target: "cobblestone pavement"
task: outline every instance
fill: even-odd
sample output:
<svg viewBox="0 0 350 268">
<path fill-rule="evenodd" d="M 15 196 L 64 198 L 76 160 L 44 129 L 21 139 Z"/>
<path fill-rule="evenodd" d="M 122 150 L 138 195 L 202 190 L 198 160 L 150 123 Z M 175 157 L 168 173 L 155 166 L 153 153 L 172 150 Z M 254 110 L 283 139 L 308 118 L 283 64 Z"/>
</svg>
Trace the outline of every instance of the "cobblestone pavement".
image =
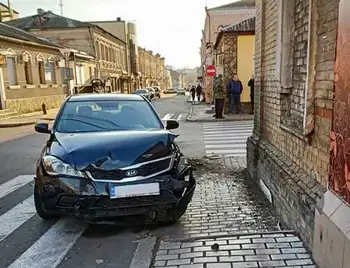
<svg viewBox="0 0 350 268">
<path fill-rule="evenodd" d="M 308 254 L 299 238 L 293 234 L 288 233 L 276 233 L 266 234 L 244 235 L 227 237 L 212 239 L 201 239 L 189 242 L 161 242 L 158 253 L 155 259 L 154 267 L 164 267 L 171 268 L 180 267 L 185 268 L 189 267 L 194 268 L 222 268 L 261 267 L 315 267 L 309 254 Z"/>
<path fill-rule="evenodd" d="M 299 238 L 290 231 L 281 231 L 280 220 L 273 207 L 267 200 L 256 184 L 246 174 L 244 158 L 224 158 L 221 159 L 193 160 L 197 182 L 197 188 L 191 204 L 185 214 L 175 226 L 177 231 L 173 233 L 159 244 L 159 249 L 154 258 L 153 267 L 162 267 L 173 268 L 177 267 L 188 268 L 269 267 L 314 267 L 310 257 Z"/>
</svg>

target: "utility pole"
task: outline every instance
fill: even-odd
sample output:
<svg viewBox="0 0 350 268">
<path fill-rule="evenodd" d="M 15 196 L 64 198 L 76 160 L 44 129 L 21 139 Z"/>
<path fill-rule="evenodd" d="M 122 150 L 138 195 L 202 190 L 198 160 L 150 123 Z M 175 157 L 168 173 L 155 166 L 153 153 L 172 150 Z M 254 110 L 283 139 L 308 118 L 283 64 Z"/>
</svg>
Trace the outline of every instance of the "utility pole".
<svg viewBox="0 0 350 268">
<path fill-rule="evenodd" d="M 11 5 L 10 0 L 6 1 L 8 2 L 8 9 L 10 17 L 10 19 L 13 19 L 13 17 Z"/>
<path fill-rule="evenodd" d="M 61 11 L 61 16 L 63 16 L 63 0 L 59 0 L 59 4 Z"/>
</svg>

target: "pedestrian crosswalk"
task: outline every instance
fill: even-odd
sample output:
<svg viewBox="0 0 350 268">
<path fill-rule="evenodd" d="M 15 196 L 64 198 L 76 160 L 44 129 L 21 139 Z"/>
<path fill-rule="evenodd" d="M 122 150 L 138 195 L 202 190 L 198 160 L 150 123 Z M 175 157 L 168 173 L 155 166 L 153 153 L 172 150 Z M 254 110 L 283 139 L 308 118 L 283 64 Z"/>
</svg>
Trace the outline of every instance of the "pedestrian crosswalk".
<svg viewBox="0 0 350 268">
<path fill-rule="evenodd" d="M 33 183 L 34 175 L 21 175 L 0 185 L 0 249 L 1 253 L 0 264 L 0 268 L 54 268 L 58 267 L 65 256 L 88 226 L 87 224 L 72 218 L 61 218 L 59 221 L 44 223 L 49 225 L 47 231 L 41 234 L 39 229 L 43 227 L 43 221 L 37 216 L 34 204 L 33 191 Z M 13 206 L 6 211 L 3 206 L 12 196 L 16 191 L 22 191 L 26 187 L 26 195 Z M 11 259 L 12 256 L 5 256 L 5 250 L 18 257 L 11 263 L 7 263 L 7 258 Z M 30 244 L 25 248 L 21 241 L 32 239 Z"/>
<path fill-rule="evenodd" d="M 177 120 L 178 121 L 182 121 L 186 120 L 187 113 L 176 113 L 172 114 L 168 113 L 169 114 L 165 114 L 162 119 L 164 121 L 171 119 Z"/>
<path fill-rule="evenodd" d="M 244 121 L 222 122 L 203 123 L 203 133 L 205 146 L 206 156 L 215 155 L 224 155 L 228 157 L 246 157 L 246 142 L 248 137 L 252 135 L 253 127 L 253 121 Z"/>
</svg>

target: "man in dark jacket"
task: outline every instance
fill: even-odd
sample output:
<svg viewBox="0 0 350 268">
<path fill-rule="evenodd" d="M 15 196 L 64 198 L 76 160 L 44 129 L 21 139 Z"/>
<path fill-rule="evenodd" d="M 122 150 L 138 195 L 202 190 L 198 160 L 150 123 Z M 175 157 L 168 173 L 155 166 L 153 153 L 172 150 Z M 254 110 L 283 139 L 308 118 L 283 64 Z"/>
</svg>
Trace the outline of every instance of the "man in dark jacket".
<svg viewBox="0 0 350 268">
<path fill-rule="evenodd" d="M 234 113 L 235 108 L 237 109 L 237 113 L 240 113 L 241 111 L 241 94 L 243 90 L 243 87 L 241 82 L 239 79 L 237 74 L 235 74 L 232 80 L 231 78 L 227 86 L 227 92 L 229 100 L 229 111 L 230 113 Z"/>
<path fill-rule="evenodd" d="M 198 83 L 197 87 L 196 88 L 197 98 L 199 103 L 201 100 L 202 92 L 202 88 L 200 84 Z"/>
<path fill-rule="evenodd" d="M 250 88 L 250 95 L 252 110 L 251 114 L 255 113 L 254 112 L 254 84 L 255 80 L 254 79 L 254 75 L 251 76 L 253 77 L 249 80 L 248 85 Z"/>
<path fill-rule="evenodd" d="M 194 85 L 192 85 L 191 90 L 192 101 L 194 102 L 195 100 L 196 89 Z"/>
</svg>

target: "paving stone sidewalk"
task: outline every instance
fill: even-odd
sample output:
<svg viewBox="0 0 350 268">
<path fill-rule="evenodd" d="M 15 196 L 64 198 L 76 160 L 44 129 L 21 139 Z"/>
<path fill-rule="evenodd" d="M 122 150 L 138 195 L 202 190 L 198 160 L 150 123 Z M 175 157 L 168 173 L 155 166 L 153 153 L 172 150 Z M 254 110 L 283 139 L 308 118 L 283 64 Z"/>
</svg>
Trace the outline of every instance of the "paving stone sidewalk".
<svg viewBox="0 0 350 268">
<path fill-rule="evenodd" d="M 197 180 L 197 188 L 192 201 L 187 211 L 177 224 L 172 227 L 174 229 L 168 237 L 160 242 L 159 249 L 154 256 L 153 267 L 160 267 L 173 268 L 177 267 L 186 268 L 278 267 L 315 267 L 311 258 L 298 237 L 291 231 L 287 230 L 283 226 L 273 207 L 267 200 L 257 185 L 247 176 L 245 158 L 224 158 L 220 159 L 192 160 Z"/>
<path fill-rule="evenodd" d="M 190 109 L 189 115 L 186 120 L 192 122 L 215 122 L 220 121 L 218 122 L 225 121 L 237 121 L 248 120 L 252 120 L 254 119 L 254 115 L 248 114 L 226 114 L 224 115 L 225 119 L 217 119 L 213 117 L 213 114 L 207 114 L 205 110 L 209 107 L 208 104 L 201 104 L 203 103 L 196 105 L 192 105 Z"/>
</svg>

